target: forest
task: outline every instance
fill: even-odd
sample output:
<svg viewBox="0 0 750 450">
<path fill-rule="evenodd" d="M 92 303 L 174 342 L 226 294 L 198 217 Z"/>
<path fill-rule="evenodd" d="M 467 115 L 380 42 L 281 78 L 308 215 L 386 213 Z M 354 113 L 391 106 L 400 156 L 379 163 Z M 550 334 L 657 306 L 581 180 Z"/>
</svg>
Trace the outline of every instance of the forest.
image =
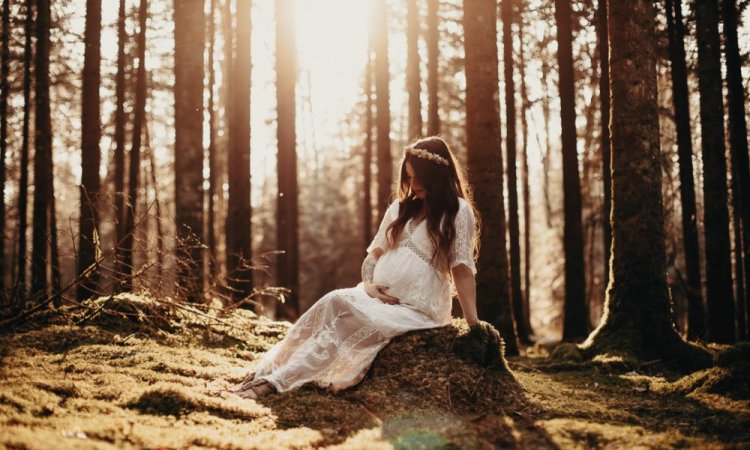
<svg viewBox="0 0 750 450">
<path fill-rule="evenodd" d="M 746 0 L 111 0 L 0 0 L 0 418 L 0 448 L 364 448 L 748 448 L 750 441 L 750 161 L 747 120 L 750 95 L 750 1 Z M 453 318 L 446 326 L 397 335 L 377 356 L 360 384 L 337 392 L 310 385 L 249 401 L 229 392 L 323 295 L 362 282 L 361 264 L 396 191 L 405 147 L 427 136 L 441 136 L 464 168 L 480 223 L 475 278 L 479 326 L 467 324 L 454 297 Z"/>
</svg>

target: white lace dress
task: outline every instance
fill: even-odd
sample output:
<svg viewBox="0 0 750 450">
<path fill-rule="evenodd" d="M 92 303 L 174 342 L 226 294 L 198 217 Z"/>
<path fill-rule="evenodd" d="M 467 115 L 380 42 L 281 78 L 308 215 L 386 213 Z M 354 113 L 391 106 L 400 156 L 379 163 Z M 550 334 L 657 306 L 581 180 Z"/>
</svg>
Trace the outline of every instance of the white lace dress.
<svg viewBox="0 0 750 450">
<path fill-rule="evenodd" d="M 389 305 L 369 296 L 364 290 L 362 283 L 353 288 L 335 290 L 322 297 L 294 324 L 285 338 L 265 353 L 255 368 L 255 379 L 265 379 L 279 391 L 286 391 L 308 383 L 335 390 L 347 388 L 360 382 L 379 351 L 394 337 L 409 331 L 444 326 L 451 321 L 451 283 L 449 275 L 431 266 L 431 260 L 434 247 L 430 241 L 424 220 L 415 226 L 408 222 L 396 245 L 388 249 L 378 260 L 374 270 L 374 283 L 391 286 L 387 293 L 399 299 L 401 304 Z M 471 209 L 463 199 L 459 199 L 459 210 L 455 219 L 456 237 L 451 256 L 451 268 L 463 263 L 476 272 L 472 256 L 473 247 L 474 219 Z M 394 202 L 388 209 L 376 235 L 367 251 L 371 252 L 376 248 L 387 249 L 386 228 L 398 215 L 398 202 Z"/>
</svg>

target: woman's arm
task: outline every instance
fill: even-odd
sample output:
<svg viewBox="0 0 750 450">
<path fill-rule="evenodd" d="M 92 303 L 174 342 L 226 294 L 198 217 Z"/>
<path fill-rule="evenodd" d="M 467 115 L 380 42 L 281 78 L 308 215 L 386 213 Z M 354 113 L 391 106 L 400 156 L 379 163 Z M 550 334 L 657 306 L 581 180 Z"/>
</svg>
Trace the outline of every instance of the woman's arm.
<svg viewBox="0 0 750 450">
<path fill-rule="evenodd" d="M 478 319 L 476 307 L 476 286 L 474 274 L 470 268 L 464 264 L 459 264 L 451 269 L 455 285 L 459 300 L 465 319 L 469 325 L 473 325 L 477 323 Z"/>
<path fill-rule="evenodd" d="M 365 292 L 371 297 L 376 298 L 388 304 L 398 304 L 399 300 L 396 298 L 385 293 L 389 286 L 373 283 L 373 277 L 374 271 L 377 261 L 384 252 L 380 247 L 373 249 L 367 256 L 363 262 L 361 270 L 363 285 Z"/>
</svg>

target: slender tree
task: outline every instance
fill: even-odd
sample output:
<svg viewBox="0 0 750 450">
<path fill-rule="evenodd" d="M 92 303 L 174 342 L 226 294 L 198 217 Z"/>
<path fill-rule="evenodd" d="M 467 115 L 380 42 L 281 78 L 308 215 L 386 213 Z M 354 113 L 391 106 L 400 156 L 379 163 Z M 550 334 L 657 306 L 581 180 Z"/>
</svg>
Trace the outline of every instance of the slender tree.
<svg viewBox="0 0 750 450">
<path fill-rule="evenodd" d="M 129 290 L 133 288 L 132 275 L 134 266 L 133 245 L 135 234 L 135 219 L 137 211 L 139 182 L 141 145 L 145 119 L 145 108 L 147 93 L 147 83 L 145 65 L 146 33 L 147 27 L 148 5 L 146 0 L 139 0 L 139 31 L 137 37 L 137 49 L 138 65 L 136 75 L 135 98 L 135 104 L 133 122 L 133 133 L 129 158 L 128 192 L 126 200 L 123 230 L 124 234 L 122 244 L 123 267 L 124 283 L 123 288 Z"/>
<path fill-rule="evenodd" d="M 428 101 L 428 135 L 436 135 L 440 133 L 440 121 L 438 105 L 438 63 L 439 53 L 438 49 L 439 35 L 439 0 L 427 0 L 427 16 L 426 20 L 427 28 L 426 40 L 427 56 L 427 70 L 428 74 L 427 79 Z"/>
<path fill-rule="evenodd" d="M 526 344 L 530 343 L 528 333 L 525 327 L 523 311 L 523 293 L 521 289 L 520 232 L 518 206 L 518 194 L 516 160 L 516 122 L 515 91 L 513 55 L 513 45 L 512 28 L 514 12 L 514 0 L 502 0 L 501 12 L 503 27 L 503 55 L 505 86 L 506 129 L 507 190 L 508 194 L 508 221 L 510 244 L 510 283 L 514 317 L 517 334 L 520 341 Z"/>
<path fill-rule="evenodd" d="M 208 148 L 209 182 L 207 197 L 207 237 L 209 273 L 215 277 L 218 271 L 217 262 L 217 251 L 215 227 L 216 221 L 215 210 L 216 206 L 215 199 L 217 191 L 218 175 L 218 165 L 216 145 L 216 125 L 215 92 L 216 79 L 214 67 L 215 59 L 215 16 L 217 5 L 215 0 L 210 0 L 210 6 L 208 22 L 208 54 L 207 58 L 208 82 L 208 108 L 209 122 L 208 126 L 209 138 Z"/>
<path fill-rule="evenodd" d="M 377 200 L 379 217 L 383 217 L 389 204 L 392 186 L 392 160 L 390 134 L 389 83 L 388 35 L 386 0 L 376 0 L 374 7 L 374 15 L 373 40 L 375 59 L 376 122 L 377 134 L 376 138 L 378 167 L 378 196 Z"/>
<path fill-rule="evenodd" d="M 5 183 L 5 159 L 7 150 L 8 102 L 9 89 L 10 55 L 9 45 L 10 35 L 10 0 L 3 0 L 2 11 L 2 34 L 0 38 L 0 149 L 0 288 L 5 287 L 5 240 L 4 236 L 5 232 L 5 212 L 6 208 L 4 195 Z"/>
<path fill-rule="evenodd" d="M 277 247 L 285 253 L 278 256 L 277 276 L 279 285 L 290 288 L 289 298 L 278 308 L 278 317 L 294 320 L 299 316 L 299 260 L 298 201 L 295 112 L 296 61 L 295 53 L 293 4 L 291 0 L 276 0 L 276 49 L 277 125 L 278 158 L 277 163 L 278 185 L 277 208 Z"/>
<path fill-rule="evenodd" d="M 586 305 L 583 246 L 581 190 L 580 192 L 576 136 L 576 125 L 574 73 L 572 55 L 572 16 L 570 0 L 555 0 L 555 11 L 557 30 L 560 102 L 564 206 L 564 240 L 565 266 L 565 296 L 563 338 L 567 340 L 573 340 L 585 337 L 588 331 Z"/>
<path fill-rule="evenodd" d="M 32 295 L 48 296 L 49 280 L 48 276 L 51 233 L 55 231 L 50 226 L 50 214 L 53 188 L 51 183 L 52 179 L 52 132 L 51 128 L 49 64 L 50 46 L 50 0 L 37 0 L 35 71 L 35 135 L 34 180 L 35 184 L 33 206 L 32 291 Z"/>
<path fill-rule="evenodd" d="M 706 277 L 708 328 L 708 338 L 713 341 L 725 343 L 734 342 L 734 306 L 731 271 L 727 184 L 727 167 L 725 157 L 724 128 L 720 55 L 720 43 L 718 29 L 718 9 L 717 0 L 695 0 L 696 31 L 698 46 L 698 66 L 702 147 L 704 174 L 704 223 L 706 262 Z"/>
<path fill-rule="evenodd" d="M 647 0 L 634 0 L 627 2 L 609 2 L 610 62 L 613 206 L 612 211 L 613 240 L 611 270 L 603 319 L 582 347 L 590 355 L 606 352 L 626 354 L 645 359 L 660 358 L 688 368 L 709 365 L 712 360 L 707 353 L 682 341 L 672 323 L 669 294 L 666 278 L 666 257 L 659 140 L 659 119 L 657 107 L 655 16 L 653 2 Z"/>
<path fill-rule="evenodd" d="M 236 26 L 234 40 L 236 44 L 236 54 L 231 61 L 230 80 L 229 116 L 228 193 L 228 206 L 226 228 L 226 246 L 227 272 L 234 297 L 239 300 L 250 295 L 252 287 L 252 273 L 249 269 L 249 261 L 252 255 L 251 248 L 250 157 L 250 111 L 251 65 L 251 17 L 250 0 L 237 0 Z"/>
<path fill-rule="evenodd" d="M 533 334 L 530 322 L 530 295 L 531 273 L 531 215 L 529 173 L 528 140 L 529 135 L 527 115 L 530 108 L 530 102 L 527 89 L 526 78 L 526 64 L 524 47 L 525 43 L 524 18 L 519 14 L 519 38 L 520 42 L 519 63 L 521 102 L 522 158 L 522 185 L 524 224 L 524 269 L 524 284 L 522 301 L 524 326 L 529 335 Z"/>
<path fill-rule="evenodd" d="M 17 282 L 19 289 L 19 307 L 22 307 L 25 300 L 26 291 L 27 227 L 28 203 L 28 187 L 30 132 L 29 134 L 31 102 L 31 81 L 32 51 L 33 0 L 25 0 L 26 13 L 24 24 L 24 59 L 23 82 L 23 114 L 22 137 L 19 185 L 18 208 L 19 233 L 17 259 Z"/>
<path fill-rule="evenodd" d="M 700 269 L 700 257 L 696 216 L 696 205 L 692 163 L 693 153 L 691 134 L 689 97 L 687 77 L 686 57 L 684 43 L 685 32 L 680 1 L 665 0 L 673 93 L 679 162 L 680 189 L 682 212 L 683 243 L 687 282 L 688 318 L 688 338 L 695 339 L 703 336 L 705 332 L 705 316 L 702 299 L 702 285 Z"/>
<path fill-rule="evenodd" d="M 115 236 L 115 266 L 118 273 L 117 278 L 121 277 L 119 273 L 124 271 L 122 264 L 122 251 L 120 247 L 124 237 L 124 208 L 125 194 L 124 190 L 125 150 L 125 124 L 126 120 L 125 105 L 125 47 L 128 37 L 125 25 L 126 17 L 125 0 L 119 0 L 117 27 L 118 33 L 117 69 L 115 80 L 115 124 L 114 139 L 115 143 L 114 160 L 114 174 Z"/>
<path fill-rule="evenodd" d="M 750 299 L 747 292 L 750 287 L 750 163 L 748 159 L 748 150 L 745 96 L 742 77 L 742 62 L 739 49 L 737 28 L 738 24 L 738 14 L 735 0 L 722 0 L 722 18 L 723 22 L 728 100 L 729 140 L 732 158 L 732 171 L 736 174 L 738 189 L 734 192 L 738 199 L 739 213 L 742 219 L 742 243 L 744 260 L 745 296 L 736 299 L 737 303 L 737 314 L 738 338 L 745 339 L 748 335 L 748 327 L 746 315 Z"/>
<path fill-rule="evenodd" d="M 602 208 L 602 230 L 604 257 L 604 284 L 606 293 L 606 282 L 609 278 L 611 251 L 612 233 L 611 219 L 610 215 L 611 211 L 612 188 L 611 175 L 610 111 L 609 44 L 609 36 L 607 16 L 607 0 L 598 0 L 597 19 L 597 41 L 600 67 L 599 92 L 601 118 L 600 149 L 602 161 L 602 174 L 604 197 Z"/>
<path fill-rule="evenodd" d="M 372 50 L 372 42 L 368 39 L 368 49 L 367 64 L 365 70 L 365 93 L 366 97 L 365 106 L 365 144 L 363 159 L 363 189 L 364 193 L 363 198 L 363 225 L 364 249 L 368 247 L 373 237 L 371 188 L 372 190 L 372 145 L 373 115 L 372 111 L 373 107 L 372 97 L 373 93 L 372 84 L 372 73 L 373 69 Z"/>
<path fill-rule="evenodd" d="M 174 88 L 175 102 L 175 164 L 176 254 L 179 262 L 178 277 L 178 286 L 187 299 L 197 302 L 201 300 L 200 294 L 203 290 L 203 254 L 200 241 L 203 235 L 203 136 L 203 57 L 205 45 L 205 18 L 202 0 L 174 0 L 175 51 L 175 84 Z"/>
<path fill-rule="evenodd" d="M 419 27 L 419 13 L 417 0 L 407 0 L 407 56 L 406 79 L 406 88 L 408 95 L 408 139 L 411 140 L 422 136 L 422 124 L 420 90 L 420 61 L 418 49 Z"/>
<path fill-rule="evenodd" d="M 82 165 L 80 195 L 79 239 L 78 260 L 78 272 L 82 279 L 78 286 L 77 295 L 79 300 L 88 298 L 95 294 L 96 278 L 93 268 L 99 244 L 99 225 L 98 202 L 100 186 L 99 169 L 101 158 L 100 144 L 101 136 L 100 99 L 99 92 L 101 81 L 101 31 L 102 7 L 101 0 L 86 0 L 85 42 L 84 63 L 82 81 L 82 112 L 81 119 L 82 141 Z"/>
<path fill-rule="evenodd" d="M 547 58 L 546 44 L 542 42 L 542 48 L 541 77 L 541 81 L 543 92 L 542 111 L 542 115 L 544 123 L 544 134 L 545 138 L 542 156 L 543 181 L 543 185 L 542 189 L 544 202 L 546 222 L 548 228 L 552 228 L 552 210 L 551 201 L 549 193 L 551 183 L 549 178 L 550 166 L 551 146 L 550 125 L 551 121 L 550 100 L 548 85 L 548 79 L 550 68 Z M 545 43 L 547 38 L 545 36 Z"/>
<path fill-rule="evenodd" d="M 498 327 L 506 343 L 506 350 L 509 355 L 519 354 L 511 304 L 506 243 L 506 228 L 503 192 L 503 168 L 500 130 L 498 57 L 495 2 L 491 0 L 464 0 L 463 25 L 465 36 L 466 94 L 468 166 L 469 178 L 473 186 L 484 187 L 475 191 L 476 205 L 482 216 L 483 227 L 480 240 L 479 268 L 476 279 L 477 291 L 477 306 L 480 319 L 486 320 Z"/>
</svg>

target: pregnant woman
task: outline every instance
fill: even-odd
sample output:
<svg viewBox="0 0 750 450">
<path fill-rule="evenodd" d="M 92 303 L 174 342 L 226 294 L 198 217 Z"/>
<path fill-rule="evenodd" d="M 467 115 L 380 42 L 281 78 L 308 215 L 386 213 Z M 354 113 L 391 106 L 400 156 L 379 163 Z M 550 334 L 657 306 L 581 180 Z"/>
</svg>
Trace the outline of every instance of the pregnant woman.
<svg viewBox="0 0 750 450">
<path fill-rule="evenodd" d="M 477 240 L 475 213 L 462 170 L 448 146 L 440 137 L 424 138 L 405 148 L 400 173 L 398 197 L 387 210 L 362 266 L 362 282 L 353 288 L 333 291 L 321 298 L 295 323 L 286 336 L 263 356 L 252 374 L 233 391 L 242 397 L 255 399 L 270 392 L 285 391 L 310 383 L 336 391 L 352 386 L 361 381 L 378 352 L 394 337 L 409 331 L 445 326 L 451 321 L 452 292 L 457 293 L 466 321 L 471 325 L 477 322 L 474 254 Z"/>
</svg>

